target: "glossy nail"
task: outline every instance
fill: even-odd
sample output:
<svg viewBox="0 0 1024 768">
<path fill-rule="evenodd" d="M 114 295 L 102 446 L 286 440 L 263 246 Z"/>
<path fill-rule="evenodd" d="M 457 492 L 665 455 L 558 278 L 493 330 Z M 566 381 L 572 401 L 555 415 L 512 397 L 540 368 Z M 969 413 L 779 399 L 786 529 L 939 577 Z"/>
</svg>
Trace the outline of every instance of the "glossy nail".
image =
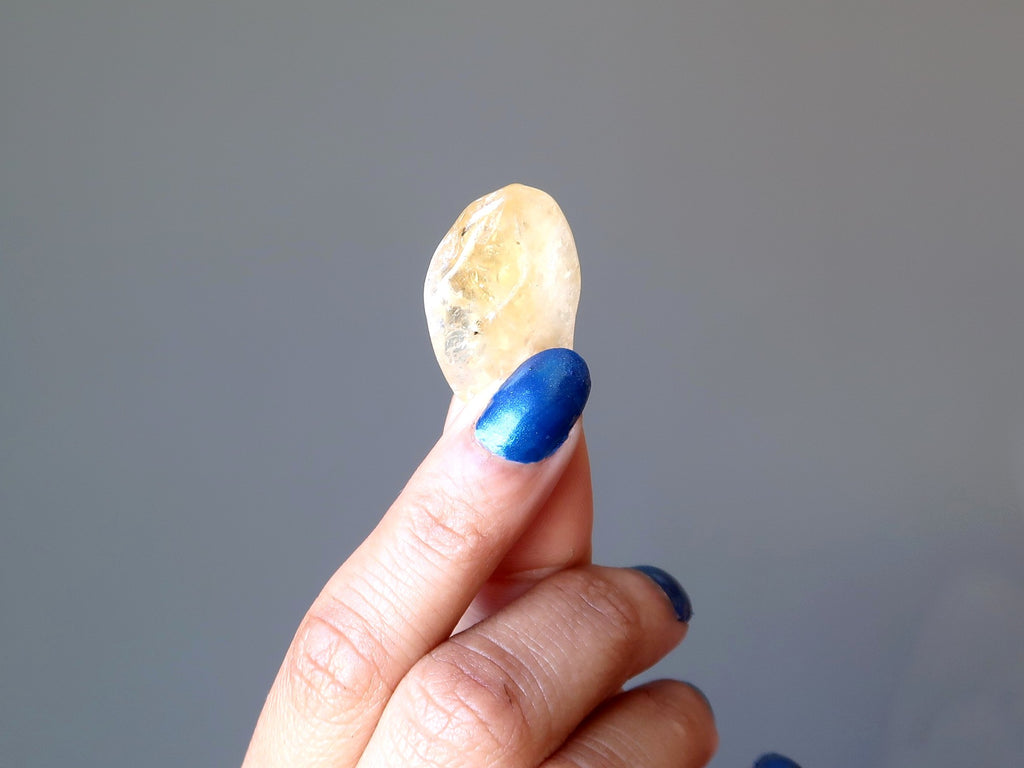
<svg viewBox="0 0 1024 768">
<path fill-rule="evenodd" d="M 533 463 L 550 456 L 564 443 L 583 410 L 588 398 L 591 384 L 589 370 L 581 356 L 569 349 L 555 348 L 540 352 L 523 362 L 500 387 L 478 420 L 475 433 L 477 441 L 493 454 L 518 463 Z"/>
<path fill-rule="evenodd" d="M 755 761 L 753 768 L 801 768 L 798 764 L 789 758 L 777 753 L 765 753 Z"/>
<path fill-rule="evenodd" d="M 686 592 L 676 579 L 662 569 L 648 565 L 632 566 L 632 568 L 643 573 L 655 582 L 667 596 L 672 605 L 678 620 L 685 623 L 689 622 L 692 616 L 692 604 Z"/>
</svg>

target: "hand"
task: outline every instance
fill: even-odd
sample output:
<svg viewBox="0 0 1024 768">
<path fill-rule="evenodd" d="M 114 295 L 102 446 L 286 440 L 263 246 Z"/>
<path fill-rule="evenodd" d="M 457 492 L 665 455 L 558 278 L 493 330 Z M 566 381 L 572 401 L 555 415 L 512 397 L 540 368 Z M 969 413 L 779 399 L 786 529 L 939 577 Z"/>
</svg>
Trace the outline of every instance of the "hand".
<svg viewBox="0 0 1024 768">
<path fill-rule="evenodd" d="M 623 693 L 622 684 L 666 655 L 686 634 L 691 605 L 681 587 L 663 571 L 590 566 L 592 501 L 588 457 L 579 417 L 589 393 L 589 373 L 579 355 L 565 350 L 549 350 L 528 360 L 501 388 L 485 409 L 486 396 L 451 410 L 444 433 L 374 531 L 331 578 L 302 621 L 265 703 L 244 766 L 455 768 L 485 766 L 703 767 L 716 748 L 717 736 L 711 710 L 699 690 L 680 682 L 663 680 Z"/>
</svg>

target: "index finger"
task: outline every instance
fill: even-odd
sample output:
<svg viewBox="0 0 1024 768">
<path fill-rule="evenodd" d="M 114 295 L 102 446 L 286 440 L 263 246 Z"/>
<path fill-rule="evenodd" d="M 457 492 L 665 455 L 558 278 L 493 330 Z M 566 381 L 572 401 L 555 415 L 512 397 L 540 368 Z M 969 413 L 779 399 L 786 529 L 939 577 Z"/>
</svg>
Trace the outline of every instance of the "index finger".
<svg viewBox="0 0 1024 768">
<path fill-rule="evenodd" d="M 245 766 L 303 765 L 312 767 L 355 765 L 397 683 L 424 654 L 446 639 L 481 587 L 528 526 L 557 483 L 581 439 L 578 419 L 589 394 L 590 380 L 585 362 L 571 350 L 553 349 L 531 357 L 500 388 L 474 424 L 468 422 L 484 405 L 476 401 L 454 420 L 376 528 L 328 582 L 302 622 L 270 692 L 246 758 Z"/>
</svg>

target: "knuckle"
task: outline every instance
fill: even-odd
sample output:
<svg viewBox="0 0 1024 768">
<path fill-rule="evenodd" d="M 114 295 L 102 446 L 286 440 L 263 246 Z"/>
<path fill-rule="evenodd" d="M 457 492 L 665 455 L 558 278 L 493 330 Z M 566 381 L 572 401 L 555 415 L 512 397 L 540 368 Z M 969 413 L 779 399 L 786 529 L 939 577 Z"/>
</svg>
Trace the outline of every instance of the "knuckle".
<svg viewBox="0 0 1024 768">
<path fill-rule="evenodd" d="M 343 721 L 373 705 L 386 694 L 379 647 L 365 628 L 365 622 L 352 611 L 335 606 L 329 610 L 315 604 L 302 622 L 286 658 L 284 672 L 293 704 L 304 716 L 327 722 Z"/>
<path fill-rule="evenodd" d="M 428 493 L 418 493 L 406 499 L 406 545 L 414 556 L 421 557 L 425 556 L 440 564 L 453 560 L 471 561 L 479 557 L 487 536 L 483 526 L 484 516 L 473 500 L 462 498 L 436 487 Z"/>
<path fill-rule="evenodd" d="M 642 641 L 644 633 L 644 618 L 642 610 L 636 603 L 630 591 L 598 569 L 588 567 L 568 570 L 558 575 L 557 587 L 566 593 L 567 598 L 581 601 L 583 610 L 611 642 L 610 646 L 618 649 L 627 654 L 632 654 L 635 646 Z"/>
<path fill-rule="evenodd" d="M 486 756 L 499 764 L 503 756 L 514 755 L 526 737 L 528 726 L 520 698 L 521 693 L 513 677 L 490 660 L 461 648 L 454 653 L 439 649 L 422 660 L 410 676 L 412 689 L 409 701 L 412 708 L 411 716 L 406 719 L 411 732 L 408 737 L 422 744 L 431 744 L 433 756 L 429 762 L 436 765 L 463 764 L 470 752 Z"/>
</svg>

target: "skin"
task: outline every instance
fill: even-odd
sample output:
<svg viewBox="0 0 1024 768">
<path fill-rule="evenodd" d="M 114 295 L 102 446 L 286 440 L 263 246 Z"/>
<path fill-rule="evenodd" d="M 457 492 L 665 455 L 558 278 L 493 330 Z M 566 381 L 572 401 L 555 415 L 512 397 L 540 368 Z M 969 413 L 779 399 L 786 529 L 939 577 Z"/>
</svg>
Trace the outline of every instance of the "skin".
<svg viewBox="0 0 1024 768">
<path fill-rule="evenodd" d="M 590 565 L 593 510 L 589 463 L 581 422 L 555 454 L 536 464 L 518 464 L 493 456 L 474 441 L 473 424 L 490 397 L 485 393 L 465 406 L 454 400 L 442 436 L 375 529 L 329 580 L 304 617 L 271 688 L 244 761 L 244 768 L 384 768 L 537 768 L 693 768 L 706 765 L 718 744 L 713 716 L 702 694 L 682 682 L 662 680 L 623 693 L 623 684 L 670 652 L 687 634 L 664 594 L 646 576 L 631 570 Z"/>
</svg>

